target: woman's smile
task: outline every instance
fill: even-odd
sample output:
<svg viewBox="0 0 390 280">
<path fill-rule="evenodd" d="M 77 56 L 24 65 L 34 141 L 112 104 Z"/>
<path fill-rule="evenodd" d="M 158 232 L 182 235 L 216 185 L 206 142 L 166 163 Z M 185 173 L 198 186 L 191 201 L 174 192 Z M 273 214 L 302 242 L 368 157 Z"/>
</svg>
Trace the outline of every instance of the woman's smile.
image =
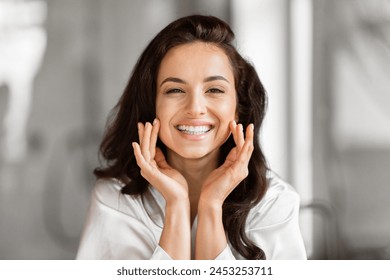
<svg viewBox="0 0 390 280">
<path fill-rule="evenodd" d="M 170 50 L 161 63 L 158 74 L 157 83 L 156 115 L 161 124 L 159 135 L 160 139 L 168 148 L 168 153 L 172 152 L 180 157 L 193 159 L 202 158 L 209 154 L 214 154 L 226 140 L 230 134 L 229 123 L 236 118 L 236 95 L 234 77 L 229 59 L 221 48 L 201 42 L 196 42 L 189 44 L 181 45 Z"/>
<path fill-rule="evenodd" d="M 177 125 L 176 128 L 181 132 L 185 134 L 194 135 L 202 135 L 208 133 L 213 127 L 210 125 L 195 126 L 183 125 Z"/>
</svg>

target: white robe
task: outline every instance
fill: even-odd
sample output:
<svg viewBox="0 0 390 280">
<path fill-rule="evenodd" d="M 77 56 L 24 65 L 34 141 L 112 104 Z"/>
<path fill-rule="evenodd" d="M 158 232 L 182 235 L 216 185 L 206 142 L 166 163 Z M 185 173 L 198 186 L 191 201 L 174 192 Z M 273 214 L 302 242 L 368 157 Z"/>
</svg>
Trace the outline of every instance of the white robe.
<svg viewBox="0 0 390 280">
<path fill-rule="evenodd" d="M 99 179 L 96 183 L 92 194 L 90 206 L 76 259 L 135 259 L 139 260 L 152 259 L 163 259 L 170 260 L 171 258 L 159 245 L 165 210 L 165 201 L 160 193 L 154 188 L 150 186 L 143 199 L 139 196 L 124 195 L 120 193 L 122 185 L 118 180 Z M 292 187 L 274 175 L 270 175 L 268 189 L 264 197 L 248 214 L 245 227 L 248 238 L 264 251 L 267 259 L 306 259 L 306 253 L 298 222 L 299 214 L 299 196 Z M 215 259 L 244 259 L 240 256 L 229 243 L 224 250 Z M 197 217 L 192 226 L 192 247 L 193 249 L 197 224 Z"/>
</svg>

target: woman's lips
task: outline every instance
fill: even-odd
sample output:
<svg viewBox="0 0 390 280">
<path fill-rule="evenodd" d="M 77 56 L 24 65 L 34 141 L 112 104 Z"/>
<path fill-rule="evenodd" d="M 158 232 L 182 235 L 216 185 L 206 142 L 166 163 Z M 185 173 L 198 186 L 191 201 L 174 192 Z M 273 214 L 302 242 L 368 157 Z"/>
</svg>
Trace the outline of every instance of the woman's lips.
<svg viewBox="0 0 390 280">
<path fill-rule="evenodd" d="M 178 130 L 182 133 L 190 135 L 200 135 L 208 133 L 208 132 L 214 128 L 214 126 L 210 124 L 196 125 L 188 125 L 180 124 L 175 126 L 177 130 Z"/>
</svg>

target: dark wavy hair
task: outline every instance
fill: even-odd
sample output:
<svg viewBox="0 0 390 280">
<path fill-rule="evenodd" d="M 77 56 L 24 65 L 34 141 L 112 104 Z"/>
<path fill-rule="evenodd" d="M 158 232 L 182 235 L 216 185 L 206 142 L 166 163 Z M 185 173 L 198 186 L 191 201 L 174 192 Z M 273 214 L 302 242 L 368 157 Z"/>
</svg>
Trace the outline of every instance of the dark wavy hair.
<svg viewBox="0 0 390 280">
<path fill-rule="evenodd" d="M 100 156 L 104 158 L 105 162 L 104 166 L 95 169 L 94 174 L 99 178 L 117 178 L 125 184 L 122 190 L 122 194 L 135 195 L 142 195 L 147 191 L 148 183 L 140 174 L 140 169 L 136 162 L 131 143 L 135 141 L 139 142 L 137 127 L 138 122 L 152 122 L 155 117 L 156 94 L 157 90 L 156 84 L 159 67 L 162 60 L 169 50 L 173 47 L 198 41 L 213 44 L 222 49 L 228 57 L 232 66 L 235 82 L 238 102 L 237 106 L 238 120 L 245 127 L 253 122 L 255 135 L 259 135 L 262 122 L 265 114 L 267 99 L 265 90 L 253 66 L 239 54 L 233 44 L 234 34 L 228 24 L 214 16 L 193 15 L 181 18 L 171 23 L 156 35 L 143 52 L 136 64 L 123 94 L 111 112 L 100 148 Z M 232 192 L 223 203 L 223 224 L 229 240 L 234 249 L 246 259 L 265 259 L 265 252 L 247 237 L 245 230 L 245 222 L 249 212 L 263 197 L 267 188 L 266 173 L 268 169 L 266 161 L 257 138 L 254 140 L 254 150 L 248 165 L 249 174 Z M 236 145 L 231 135 L 228 140 L 221 146 L 219 164 L 223 163 L 228 153 Z M 166 146 L 159 140 L 157 144 L 165 154 Z"/>
</svg>

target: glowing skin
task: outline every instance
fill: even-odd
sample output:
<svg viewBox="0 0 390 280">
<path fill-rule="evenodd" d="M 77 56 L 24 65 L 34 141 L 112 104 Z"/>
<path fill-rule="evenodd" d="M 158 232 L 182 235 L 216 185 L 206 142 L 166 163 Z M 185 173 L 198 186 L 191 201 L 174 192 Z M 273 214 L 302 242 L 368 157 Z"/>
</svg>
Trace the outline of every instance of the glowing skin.
<svg viewBox="0 0 390 280">
<path fill-rule="evenodd" d="M 199 42 L 181 45 L 170 50 L 162 60 L 158 74 L 157 83 L 156 115 L 160 122 L 160 128 L 159 137 L 167 147 L 170 161 L 177 157 L 188 159 L 197 159 L 205 157 L 217 157 L 219 147 L 224 143 L 230 134 L 229 122 L 235 119 L 237 101 L 233 74 L 229 60 L 223 50 L 211 44 Z"/>
<path fill-rule="evenodd" d="M 243 125 L 235 123 L 237 102 L 233 72 L 228 58 L 222 50 L 214 45 L 200 42 L 173 47 L 162 60 L 157 79 L 156 118 L 152 123 L 138 124 L 138 130 L 140 143 L 133 142 L 134 153 L 142 176 L 161 193 L 166 202 L 165 221 L 159 244 L 173 259 L 187 259 L 191 257 L 191 225 L 198 214 L 198 224 L 196 234 L 195 259 L 213 259 L 226 248 L 227 242 L 222 219 L 222 203 L 231 192 L 248 174 L 248 165 L 253 149 L 254 127 L 251 123 L 246 129 L 245 138 Z M 222 165 L 218 166 L 219 149 L 229 136 L 231 132 L 236 146 L 230 151 Z M 156 145 L 158 137 L 167 147 L 167 159 Z"/>
</svg>

